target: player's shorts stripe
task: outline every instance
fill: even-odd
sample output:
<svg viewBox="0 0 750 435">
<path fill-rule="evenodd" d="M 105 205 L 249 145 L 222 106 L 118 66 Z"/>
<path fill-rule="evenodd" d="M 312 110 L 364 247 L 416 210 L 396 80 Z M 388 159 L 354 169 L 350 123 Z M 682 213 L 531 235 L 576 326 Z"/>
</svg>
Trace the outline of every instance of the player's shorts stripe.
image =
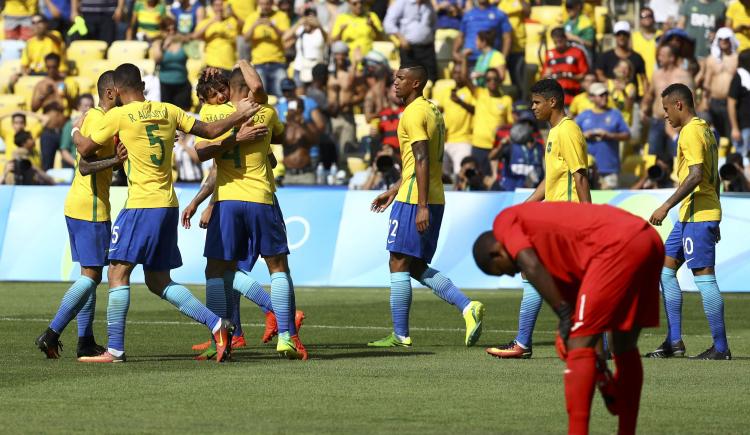
<svg viewBox="0 0 750 435">
<path fill-rule="evenodd" d="M 690 195 L 688 200 L 689 202 L 689 220 L 690 222 L 694 222 L 694 216 L 695 212 L 694 207 L 695 203 L 694 198 L 694 192 L 695 194 L 694 190 Z"/>
<path fill-rule="evenodd" d="M 581 301 L 579 309 L 579 321 L 582 322 L 583 322 L 583 317 L 586 300 L 586 295 L 584 294 L 582 295 L 581 296 Z"/>
</svg>

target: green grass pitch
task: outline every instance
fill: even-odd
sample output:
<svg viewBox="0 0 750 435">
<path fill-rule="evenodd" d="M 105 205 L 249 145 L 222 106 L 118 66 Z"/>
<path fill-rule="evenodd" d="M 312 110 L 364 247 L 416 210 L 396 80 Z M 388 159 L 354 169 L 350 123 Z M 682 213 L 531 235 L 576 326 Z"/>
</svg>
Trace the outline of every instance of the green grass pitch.
<svg viewBox="0 0 750 435">
<path fill-rule="evenodd" d="M 546 306 L 537 324 L 533 359 L 518 361 L 492 359 L 482 348 L 510 340 L 515 332 L 520 291 L 469 292 L 471 297 L 486 303 L 485 331 L 476 348 L 463 347 L 463 320 L 455 310 L 425 290 L 415 291 L 411 317 L 413 349 L 369 350 L 364 343 L 389 334 L 390 319 L 387 289 L 297 289 L 297 303 L 308 314 L 301 336 L 312 357 L 306 362 L 279 360 L 272 345 L 260 345 L 262 319 L 260 309 L 243 300 L 242 311 L 249 347 L 237 350 L 230 364 L 192 361 L 191 344 L 207 339 L 207 332 L 141 286 L 133 287 L 126 340 L 128 363 L 117 365 L 88 365 L 75 362 L 76 324 L 71 324 L 61 338 L 66 346 L 61 360 L 46 360 L 32 343 L 53 316 L 67 285 L 59 283 L 0 283 L 0 335 L 3 344 L 0 356 L 0 424 L 2 432 L 65 433 L 95 432 L 124 433 L 224 432 L 229 433 L 342 433 L 564 433 L 566 425 L 562 380 L 563 363 L 555 357 L 553 345 L 554 315 Z M 640 433 L 747 433 L 750 380 L 750 295 L 726 294 L 725 301 L 729 340 L 735 361 L 645 360 L 645 383 L 639 423 Z M 711 343 L 699 296 L 689 293 L 684 302 L 687 353 L 696 355 Z M 592 433 L 615 433 L 617 420 L 608 414 L 598 393 L 593 404 Z M 99 342 L 105 344 L 106 287 L 100 285 L 95 330 Z M 651 350 L 663 340 L 663 329 L 644 331 L 640 350 Z M 203 286 L 190 286 L 195 295 L 203 294 Z"/>
</svg>

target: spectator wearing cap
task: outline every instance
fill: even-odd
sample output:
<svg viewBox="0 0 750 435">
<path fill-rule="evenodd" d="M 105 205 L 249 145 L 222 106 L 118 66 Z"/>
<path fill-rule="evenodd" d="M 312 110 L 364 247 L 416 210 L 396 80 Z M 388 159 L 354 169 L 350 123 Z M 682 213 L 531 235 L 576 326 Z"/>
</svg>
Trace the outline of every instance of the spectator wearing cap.
<svg viewBox="0 0 750 435">
<path fill-rule="evenodd" d="M 608 79 L 615 79 L 615 69 L 621 60 L 628 60 L 633 68 L 633 73 L 630 78 L 639 95 L 642 95 L 643 89 L 648 87 L 648 80 L 646 76 L 645 63 L 642 57 L 631 48 L 631 29 L 630 24 L 626 21 L 619 21 L 614 25 L 615 41 L 615 46 L 613 49 L 606 51 L 597 57 L 596 70 L 597 77 L 600 82 L 606 83 Z"/>
<path fill-rule="evenodd" d="M 660 34 L 656 27 L 654 17 L 654 13 L 652 9 L 648 7 L 642 7 L 639 13 L 639 30 L 632 32 L 631 37 L 632 49 L 641 56 L 644 62 L 647 80 L 651 81 L 656 65 L 656 55 L 657 39 Z"/>
<path fill-rule="evenodd" d="M 460 172 L 460 162 L 466 157 L 471 155 L 473 118 L 475 110 L 473 92 L 469 85 L 468 76 L 463 72 L 462 64 L 455 64 L 452 70 L 451 77 L 456 85 L 451 89 L 446 88 L 441 92 L 436 93 L 433 96 L 443 113 L 446 135 L 444 147 L 443 173 L 452 177 Z"/>
<path fill-rule="evenodd" d="M 703 84 L 703 97 L 700 112 L 708 112 L 710 120 L 717 130 L 720 136 L 731 140 L 731 128 L 727 106 L 727 99 L 732 80 L 736 72 L 738 64 L 737 41 L 732 30 L 726 27 L 722 27 L 716 33 L 711 49 L 711 53 L 706 60 Z"/>
<path fill-rule="evenodd" d="M 461 21 L 466 5 L 466 0 L 435 0 L 435 6 L 437 19 L 436 24 L 438 29 L 451 29 L 460 30 Z"/>
<path fill-rule="evenodd" d="M 331 36 L 333 41 L 342 41 L 346 43 L 352 53 L 359 52 L 360 57 L 366 55 L 372 48 L 372 43 L 383 33 L 383 27 L 380 19 L 375 13 L 370 11 L 364 0 L 348 0 L 349 12 L 340 14 L 337 16 L 333 26 Z"/>
<path fill-rule="evenodd" d="M 730 4 L 726 12 L 726 27 L 730 28 L 735 32 L 739 42 L 739 51 L 741 52 L 746 49 L 750 49 L 750 0 L 739 0 Z"/>
<path fill-rule="evenodd" d="M 304 8 L 302 17 L 288 30 L 283 34 L 284 46 L 287 50 L 293 48 L 295 52 L 294 67 L 294 80 L 299 88 L 313 81 L 312 73 L 313 67 L 318 64 L 323 64 L 326 60 L 327 43 L 328 35 L 318 20 L 316 9 L 312 7 Z"/>
<path fill-rule="evenodd" d="M 740 153 L 744 157 L 748 156 L 748 151 L 750 151 L 750 116 L 746 115 L 750 112 L 750 49 L 746 49 L 739 54 L 738 67 L 737 71 L 731 82 L 728 95 L 728 110 L 731 127 L 731 139 L 736 152 Z"/>
<path fill-rule="evenodd" d="M 535 124 L 535 118 L 525 103 L 514 105 L 514 122 L 512 127 L 499 130 L 496 140 L 496 146 L 491 154 L 491 160 L 499 160 L 501 169 L 498 173 L 497 180 L 493 188 L 505 191 L 513 191 L 518 188 L 536 188 L 544 177 L 544 144 L 543 139 Z"/>
<path fill-rule="evenodd" d="M 236 40 L 238 33 L 238 25 L 236 19 L 232 16 L 226 13 L 223 0 L 212 0 L 211 7 L 214 15 L 199 22 L 193 35 L 194 39 L 205 41 L 204 58 L 207 66 L 222 69 L 228 71 L 232 69 L 236 62 Z"/>
<path fill-rule="evenodd" d="M 40 75 L 46 72 L 45 56 L 53 53 L 59 56 L 61 60 L 65 58 L 65 45 L 62 38 L 58 32 L 49 30 L 46 18 L 42 15 L 36 14 L 31 19 L 33 35 L 27 42 L 22 52 L 21 59 L 22 73 L 28 75 Z M 67 71 L 67 65 L 61 61 L 60 69 L 61 73 Z"/>
<path fill-rule="evenodd" d="M 564 28 L 568 41 L 572 43 L 577 44 L 586 50 L 587 54 L 592 57 L 594 49 L 595 39 L 595 30 L 594 25 L 590 18 L 583 14 L 583 0 L 566 0 L 565 5 L 568 16 L 568 20 L 564 24 Z"/>
<path fill-rule="evenodd" d="M 430 0 L 395 0 L 388 8 L 384 22 L 385 32 L 398 38 L 400 58 L 402 65 L 411 65 L 416 64 L 424 66 L 428 72 L 428 80 L 437 81 L 437 63 L 435 49 L 434 37 L 437 26 L 437 18 L 435 10 Z"/>
<path fill-rule="evenodd" d="M 286 62 L 284 46 L 282 40 L 283 35 L 290 27 L 290 21 L 288 15 L 282 11 L 275 9 L 273 5 L 273 0 L 258 0 L 258 7 L 257 11 L 248 16 L 242 31 L 244 37 L 251 47 L 251 60 L 269 94 L 277 96 L 281 95 L 280 85 L 282 80 L 286 78 Z"/>
<path fill-rule="evenodd" d="M 686 0 L 682 5 L 680 9 L 680 17 L 678 21 L 678 27 L 684 29 L 690 37 L 696 41 L 695 56 L 700 60 L 706 59 L 710 52 L 711 36 L 717 29 L 723 26 L 725 18 L 726 8 L 725 2 L 718 0 Z"/>
<path fill-rule="evenodd" d="M 609 95 L 607 86 L 602 83 L 596 82 L 590 86 L 589 93 L 594 101 L 595 107 L 580 114 L 576 119 L 576 123 L 580 126 L 587 143 L 588 152 L 596 159 L 599 175 L 598 184 L 602 190 L 614 189 L 618 188 L 620 167 L 619 148 L 619 142 L 628 140 L 630 136 L 630 130 L 619 110 L 614 108 L 608 108 L 608 101 Z"/>
<path fill-rule="evenodd" d="M 512 29 L 507 15 L 496 7 L 490 4 L 489 0 L 478 0 L 477 6 L 464 14 L 461 24 L 460 33 L 454 41 L 453 56 L 455 62 L 460 63 L 461 59 L 467 57 L 470 66 L 473 66 L 480 54 L 476 44 L 477 34 L 482 31 L 494 31 L 494 38 L 492 46 L 500 50 L 505 57 L 509 56 L 512 43 Z"/>
<path fill-rule="evenodd" d="M 566 106 L 570 105 L 574 97 L 581 92 L 581 85 L 580 83 L 589 69 L 587 57 L 583 50 L 570 44 L 567 38 L 565 31 L 561 26 L 552 30 L 551 35 L 555 45 L 553 49 L 547 50 L 543 67 L 541 74 L 543 78 L 556 79 L 563 89 L 564 93 L 564 102 Z"/>
<path fill-rule="evenodd" d="M 32 95 L 31 108 L 35 112 L 52 103 L 56 103 L 62 106 L 66 114 L 69 114 L 78 96 L 78 87 L 77 82 L 62 75 L 60 69 L 61 57 L 55 53 L 51 53 L 45 56 L 46 76 L 35 85 Z"/>
<path fill-rule="evenodd" d="M 71 21 L 75 22 L 76 18 L 80 15 L 84 21 L 87 31 L 87 35 L 76 35 L 76 39 L 101 40 L 110 44 L 116 39 L 117 35 L 118 24 L 125 18 L 125 0 L 72 0 L 72 4 Z"/>
<path fill-rule="evenodd" d="M 332 45 L 331 52 L 333 57 L 332 69 L 327 88 L 332 137 L 337 147 L 338 166 L 341 168 L 346 167 L 346 148 L 356 144 L 356 125 L 354 119 L 354 108 L 362 103 L 366 94 L 361 78 L 357 76 L 356 69 L 357 62 L 353 63 L 349 61 L 349 47 L 344 41 L 335 41 Z"/>
</svg>

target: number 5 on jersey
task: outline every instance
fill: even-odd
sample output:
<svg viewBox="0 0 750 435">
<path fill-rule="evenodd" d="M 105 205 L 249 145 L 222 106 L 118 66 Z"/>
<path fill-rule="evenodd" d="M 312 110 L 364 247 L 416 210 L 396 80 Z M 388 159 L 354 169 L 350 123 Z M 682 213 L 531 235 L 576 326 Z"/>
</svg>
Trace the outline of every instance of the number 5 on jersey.
<svg viewBox="0 0 750 435">
<path fill-rule="evenodd" d="M 160 149 L 160 155 L 158 158 L 156 154 L 150 154 L 151 161 L 157 166 L 161 166 L 164 160 L 165 148 L 164 143 L 160 137 L 155 135 L 154 132 L 159 130 L 159 126 L 156 124 L 150 124 L 146 126 L 146 131 L 149 141 L 150 145 L 159 145 Z"/>
</svg>

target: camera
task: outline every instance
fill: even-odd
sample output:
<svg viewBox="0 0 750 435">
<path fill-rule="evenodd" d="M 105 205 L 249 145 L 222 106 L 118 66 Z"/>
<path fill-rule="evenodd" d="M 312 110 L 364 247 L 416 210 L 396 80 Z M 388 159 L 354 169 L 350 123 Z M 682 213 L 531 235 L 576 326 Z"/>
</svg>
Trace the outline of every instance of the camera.
<svg viewBox="0 0 750 435">
<path fill-rule="evenodd" d="M 375 163 L 376 167 L 379 172 L 386 172 L 390 170 L 394 167 L 394 160 L 391 156 L 385 155 L 381 155 L 377 157 Z"/>
<path fill-rule="evenodd" d="M 464 174 L 465 178 L 470 179 L 476 176 L 477 174 L 476 170 L 471 168 L 470 168 L 466 170 Z"/>
<path fill-rule="evenodd" d="M 663 169 L 663 168 L 658 165 L 653 165 L 647 169 L 647 175 L 649 179 L 655 182 L 663 181 L 667 174 Z"/>
<path fill-rule="evenodd" d="M 32 184 L 32 177 L 29 173 L 32 167 L 31 161 L 27 159 L 23 158 L 16 158 L 14 161 L 14 183 L 17 185 L 27 185 Z"/>
</svg>

